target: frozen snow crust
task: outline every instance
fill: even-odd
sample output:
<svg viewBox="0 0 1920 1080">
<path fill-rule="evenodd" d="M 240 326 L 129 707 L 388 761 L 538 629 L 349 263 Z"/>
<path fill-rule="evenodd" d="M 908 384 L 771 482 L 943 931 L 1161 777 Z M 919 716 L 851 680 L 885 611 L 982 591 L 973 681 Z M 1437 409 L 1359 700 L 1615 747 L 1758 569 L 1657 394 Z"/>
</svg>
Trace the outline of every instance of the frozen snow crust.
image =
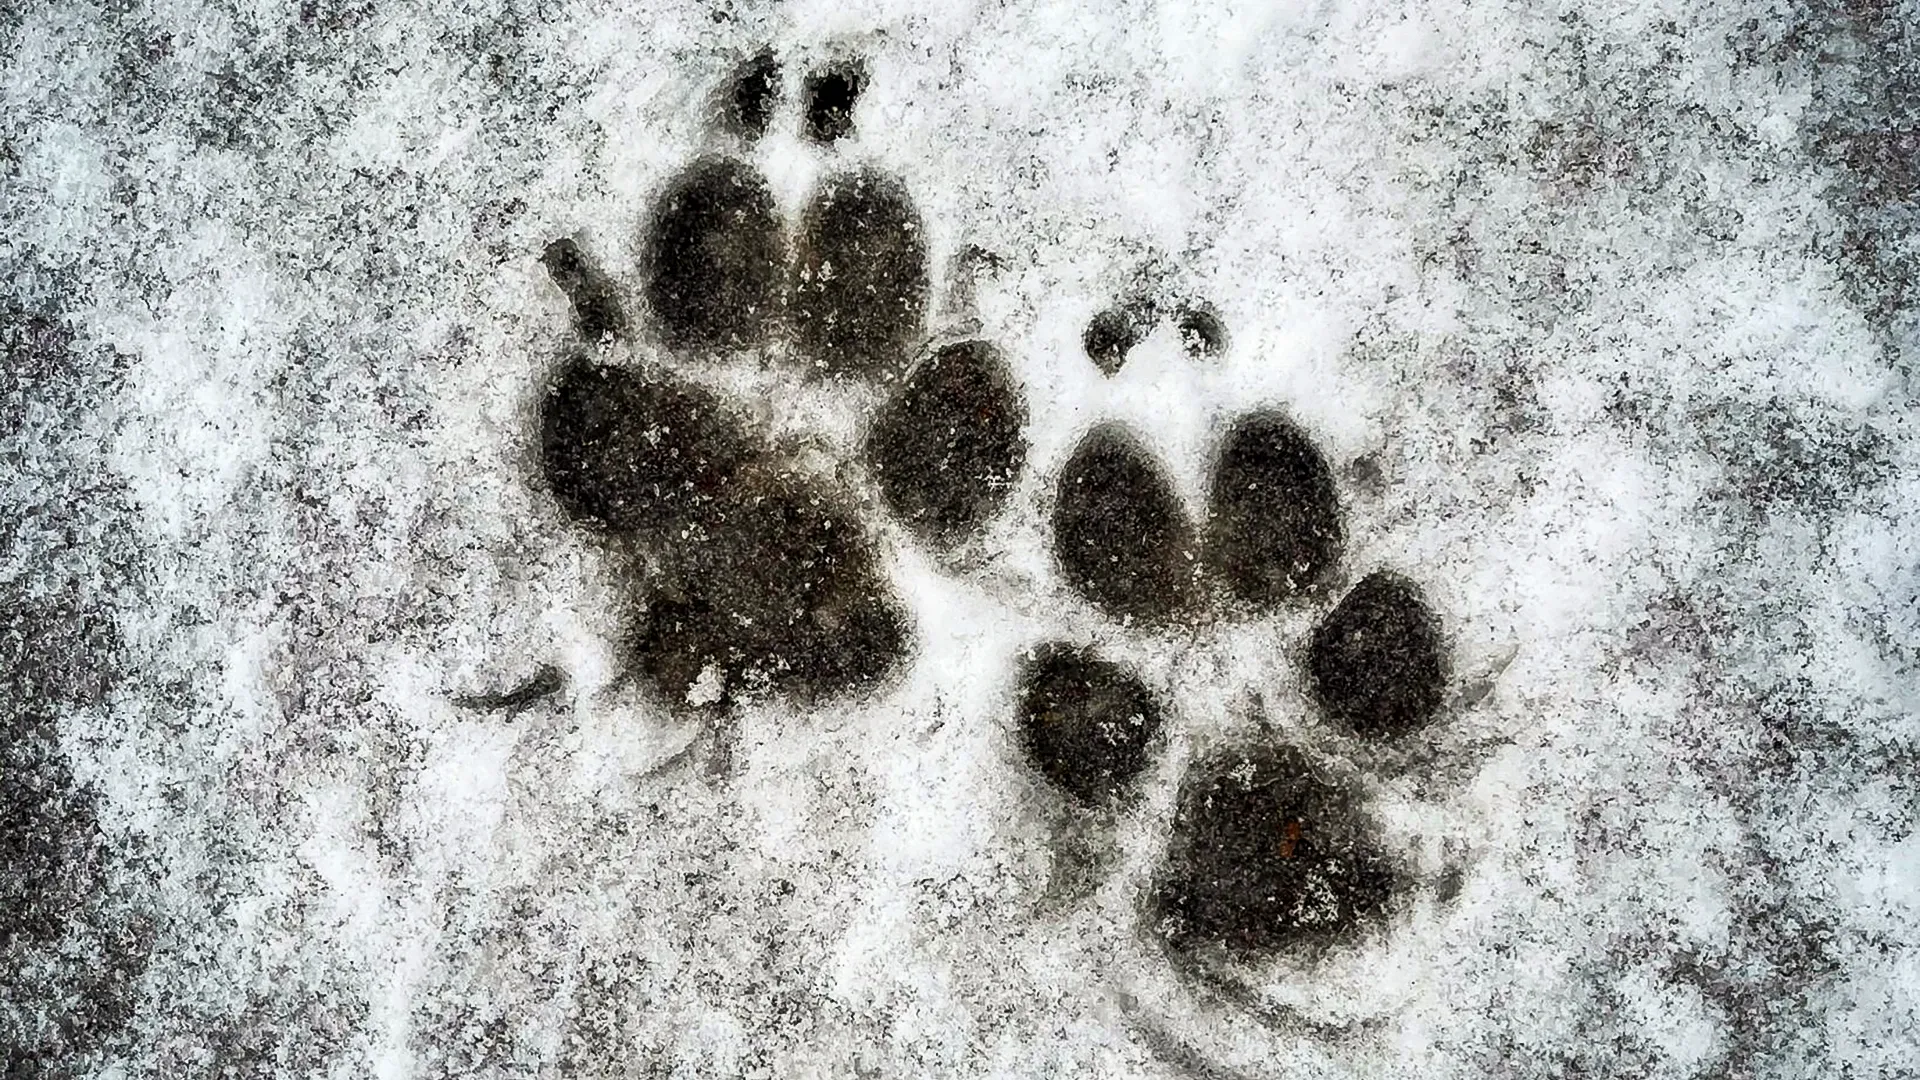
<svg viewBox="0 0 1920 1080">
<path fill-rule="evenodd" d="M 466 5 L 431 17 L 364 4 L 43 6 L 3 16 L 5 205 L 6 705 L 0 730 L 0 1061 L 25 1076 L 1909 1076 L 1917 991 L 1913 667 L 1920 654 L 1915 505 L 1911 6 L 1264 5 L 920 10 L 847 1 L 769 8 Z M 662 208 L 695 163 L 725 158 L 759 179 L 785 248 L 763 295 L 696 310 L 661 264 Z M 676 381 L 619 399 L 707 422 L 633 425 L 683 458 L 582 453 L 629 430 L 554 423 L 556 395 L 583 371 Z M 809 523 L 816 581 L 857 565 L 857 588 L 797 588 L 742 631 L 661 638 L 662 610 L 739 616 L 792 581 L 775 559 L 795 522 Z M 820 196 L 856 174 L 899 199 L 850 218 L 896 224 L 835 246 Z M 633 478 L 689 484 L 711 501 L 641 500 Z M 833 649 L 849 626 L 884 646 L 869 665 Z M 960 486 L 917 487 L 930 443 Z M 810 620 L 783 638 L 766 613 Z"/>
</svg>

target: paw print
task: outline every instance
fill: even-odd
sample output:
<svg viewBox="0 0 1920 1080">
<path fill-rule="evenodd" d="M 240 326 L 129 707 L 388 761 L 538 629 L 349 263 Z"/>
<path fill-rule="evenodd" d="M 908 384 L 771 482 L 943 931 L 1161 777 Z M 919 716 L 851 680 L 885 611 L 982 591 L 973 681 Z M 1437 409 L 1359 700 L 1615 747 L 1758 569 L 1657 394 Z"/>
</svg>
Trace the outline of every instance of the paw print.
<svg viewBox="0 0 1920 1080">
<path fill-rule="evenodd" d="M 634 676 L 667 703 L 722 710 L 762 696 L 804 706 L 869 692 L 897 674 L 914 654 L 912 621 L 884 568 L 883 522 L 946 562 L 978 546 L 1028 469 L 1027 404 L 999 348 L 981 337 L 930 332 L 935 285 L 920 212 L 899 180 L 857 158 L 859 99 L 870 75 L 856 59 L 827 62 L 800 78 L 794 126 L 827 165 L 791 221 L 753 154 L 785 114 L 788 79 L 776 57 L 766 53 L 741 64 L 718 99 L 715 151 L 695 156 L 659 188 L 645 216 L 633 298 L 571 238 L 553 241 L 542 260 L 574 310 L 574 335 L 539 404 L 539 470 L 556 509 L 630 571 L 633 617 L 626 652 Z M 1312 624 L 1295 660 L 1303 701 L 1327 739 L 1309 743 L 1272 733 L 1206 748 L 1168 775 L 1164 843 L 1144 889 L 1140 920 L 1179 973 L 1219 983 L 1221 968 L 1337 949 L 1385 926 L 1428 878 L 1387 843 L 1374 808 L 1373 750 L 1410 741 L 1445 712 L 1451 671 L 1440 619 L 1414 581 L 1385 569 L 1348 583 L 1342 498 L 1332 470 L 1310 434 L 1281 409 L 1253 409 L 1227 424 L 1211 454 L 1202 513 L 1194 517 L 1141 434 L 1115 421 L 1080 437 L 1049 477 L 1043 528 L 1058 578 L 1121 639 L 1202 641 L 1253 623 Z M 1017 732 L 1027 766 L 1065 805 L 1097 824 L 1140 813 L 1172 734 L 1194 719 L 1123 656 L 1059 637 L 1037 645 L 1015 672 Z M 1224 356 L 1231 343 L 1220 314 L 1204 300 L 1131 296 L 1092 318 L 1081 342 L 1103 376 L 1122 380 L 1129 354 L 1156 326 L 1171 323 L 1186 355 L 1199 364 Z M 955 265 L 991 261 L 968 248 Z"/>
<path fill-rule="evenodd" d="M 1382 929 L 1422 879 L 1422 873 L 1392 851 L 1371 809 L 1369 769 L 1439 719 L 1448 704 L 1451 661 L 1440 619 L 1415 581 L 1390 569 L 1373 570 L 1343 589 L 1346 530 L 1335 473 L 1309 433 L 1280 409 L 1259 408 L 1230 420 L 1210 454 L 1202 512 L 1196 522 L 1142 436 L 1119 422 L 1100 423 L 1074 443 L 1053 477 L 1048 525 L 1055 571 L 1114 635 L 1162 652 L 1180 648 L 1240 648 L 1234 629 L 1264 623 L 1310 628 L 1287 662 L 1315 737 L 1309 747 L 1262 724 L 1260 733 L 1197 752 L 1180 771 L 1163 827 L 1164 847 L 1144 889 L 1140 920 L 1180 972 L 1215 972 L 1230 966 L 1316 956 Z M 1068 804 L 1100 821 L 1144 811 L 1154 761 L 1179 717 L 1168 702 L 1205 697 L 1177 684 L 1168 700 L 1153 692 L 1138 670 L 1091 647 L 1054 640 L 1038 646 L 1015 673 L 1018 737 L 1028 765 Z M 1089 360 L 1112 378 L 1143 331 L 1146 303 L 1130 300 L 1094 317 L 1083 338 Z M 1205 331 L 1181 332 L 1190 357 L 1206 358 L 1227 339 L 1210 307 L 1186 305 L 1178 317 Z"/>
<path fill-rule="evenodd" d="M 628 652 L 637 675 L 669 702 L 714 706 L 761 694 L 806 705 L 862 692 L 899 670 L 912 651 L 910 618 L 886 578 L 870 507 L 883 507 L 914 539 L 943 554 L 966 544 L 1002 507 L 1026 461 L 1026 404 L 999 350 L 982 339 L 929 339 L 930 261 L 919 211 L 898 179 L 847 154 L 868 72 L 858 60 L 828 61 L 802 80 L 801 130 L 829 163 L 791 227 L 752 152 L 781 115 L 784 75 L 776 56 L 764 52 L 739 67 L 719 100 L 718 149 L 688 162 L 653 198 L 640 245 L 640 317 L 632 317 L 616 284 L 569 238 L 550 244 L 543 261 L 575 311 L 575 348 L 554 376 L 540 408 L 540 467 L 546 486 L 565 517 L 600 536 L 643 584 Z M 838 432 L 805 429 L 820 417 L 845 419 Z"/>
</svg>

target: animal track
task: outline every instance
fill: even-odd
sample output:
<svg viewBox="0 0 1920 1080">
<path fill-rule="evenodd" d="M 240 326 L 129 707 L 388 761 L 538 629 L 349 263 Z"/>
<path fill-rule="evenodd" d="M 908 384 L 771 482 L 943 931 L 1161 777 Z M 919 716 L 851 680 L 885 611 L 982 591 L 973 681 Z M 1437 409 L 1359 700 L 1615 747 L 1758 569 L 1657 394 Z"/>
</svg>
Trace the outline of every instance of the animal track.
<svg viewBox="0 0 1920 1080">
<path fill-rule="evenodd" d="M 759 137 L 767 132 L 775 114 L 779 97 L 780 67 L 772 52 L 763 50 L 741 65 L 730 82 L 730 90 L 724 108 L 724 118 L 738 133 L 750 137 Z"/>
<path fill-rule="evenodd" d="M 1082 345 L 1088 357 L 1104 375 L 1113 376 L 1123 367 L 1128 355 L 1145 335 L 1151 321 L 1151 310 L 1137 303 L 1123 303 L 1100 311 L 1090 319 L 1082 336 Z"/>
<path fill-rule="evenodd" d="M 791 235 L 769 181 L 744 156 L 697 155 L 656 195 L 641 244 L 643 318 L 630 319 L 617 289 L 573 240 L 555 240 L 542 259 L 575 310 L 576 349 L 560 363 L 540 407 L 540 468 L 555 507 L 634 569 L 629 670 L 669 704 L 727 707 L 756 694 L 812 705 L 882 684 L 913 652 L 914 626 L 884 572 L 872 508 L 883 509 L 914 542 L 945 555 L 967 545 L 1003 510 L 1027 463 L 1027 405 L 1001 351 L 984 339 L 925 343 L 933 280 L 919 212 L 900 181 L 867 164 L 829 170 L 808 196 Z M 1347 746 L 1366 747 L 1408 738 L 1441 714 L 1450 672 L 1440 622 L 1413 581 L 1387 570 L 1368 574 L 1331 605 L 1347 537 L 1335 474 L 1307 431 L 1279 409 L 1252 409 L 1226 425 L 1210 463 L 1202 517 L 1196 523 L 1146 442 L 1121 423 L 1101 423 L 1082 436 L 1053 477 L 1045 524 L 1058 573 L 1086 605 L 1130 634 L 1200 634 L 1215 622 L 1322 610 L 1300 659 L 1303 698 Z M 1385 923 L 1421 878 L 1388 850 L 1371 811 L 1365 772 L 1331 765 L 1327 754 L 1267 739 L 1211 751 L 1188 763 L 1174 793 L 1169 839 L 1147 893 L 1143 923 L 1187 972 L 1194 956 L 1236 963 L 1349 943 Z M 1015 672 L 1017 737 L 1029 766 L 1071 806 L 1109 822 L 1143 804 L 1141 788 L 1180 713 L 1127 664 L 1086 647 L 1046 641 Z M 879 396 L 851 448 L 857 469 L 821 468 L 708 376 L 743 362 L 784 372 L 810 392 Z M 1196 362 L 1222 355 L 1230 341 L 1218 312 L 1204 301 L 1130 297 L 1091 317 L 1081 340 L 1089 360 L 1111 378 L 1154 325 L 1169 320 Z M 866 68 L 842 60 L 803 79 L 803 132 L 829 156 L 851 136 Z M 723 127 L 748 143 L 771 128 L 783 97 L 780 65 L 764 53 L 741 64 L 717 106 Z M 526 703 L 520 691 L 472 700 Z"/>
<path fill-rule="evenodd" d="M 540 468 L 559 510 L 637 567 L 630 651 L 632 672 L 669 703 L 722 706 L 756 693 L 808 704 L 857 693 L 896 672 L 911 652 L 910 620 L 882 571 L 880 543 L 865 512 L 864 486 L 811 466 L 701 376 L 744 356 L 785 367 L 814 388 L 870 383 L 887 389 L 858 454 L 882 504 L 920 541 L 945 551 L 963 544 L 999 510 L 1025 463 L 1025 402 L 999 351 L 984 341 L 959 341 L 926 351 L 929 257 L 918 211 L 901 182 L 874 167 L 857 164 L 830 171 L 809 195 L 791 240 L 768 179 L 744 156 L 716 153 L 694 157 L 655 196 L 640 247 L 644 320 L 630 320 L 616 290 L 573 240 L 557 240 L 542 255 L 551 276 L 572 302 L 579 348 L 559 366 L 540 407 Z M 722 127 L 748 142 L 770 129 L 781 100 L 782 68 L 769 52 L 740 65 L 717 106 Z M 845 59 L 805 77 L 805 131 L 828 149 L 850 135 L 866 69 Z"/>
<path fill-rule="evenodd" d="M 1257 408 L 1228 423 L 1210 462 L 1202 521 L 1190 522 L 1172 481 L 1137 436 L 1120 423 L 1099 423 L 1080 439 L 1054 477 L 1050 530 L 1055 564 L 1068 586 L 1091 607 L 1131 631 L 1154 635 L 1203 633 L 1217 614 L 1242 619 L 1315 609 L 1323 611 L 1301 653 L 1303 697 L 1337 741 L 1360 747 L 1408 738 L 1440 716 L 1450 677 L 1439 619 L 1413 581 L 1386 570 L 1366 575 L 1328 610 L 1346 536 L 1333 470 L 1308 433 L 1280 410 Z M 1147 891 L 1146 921 L 1181 971 L 1300 954 L 1310 957 L 1381 927 L 1421 879 L 1386 847 L 1371 812 L 1365 772 L 1331 764 L 1325 755 L 1263 736 L 1202 754 L 1183 769 L 1160 867 Z M 1058 642 L 1047 642 L 1017 672 L 1018 719 L 1030 765 L 1076 806 L 1121 804 L 1149 763 L 1158 729 L 1179 719 L 1126 664 Z M 1110 376 L 1137 332 L 1139 306 L 1120 305 L 1094 315 L 1083 338 L 1089 358 Z M 1204 351 L 1225 346 L 1226 334 L 1209 308 L 1183 310 Z"/>
</svg>

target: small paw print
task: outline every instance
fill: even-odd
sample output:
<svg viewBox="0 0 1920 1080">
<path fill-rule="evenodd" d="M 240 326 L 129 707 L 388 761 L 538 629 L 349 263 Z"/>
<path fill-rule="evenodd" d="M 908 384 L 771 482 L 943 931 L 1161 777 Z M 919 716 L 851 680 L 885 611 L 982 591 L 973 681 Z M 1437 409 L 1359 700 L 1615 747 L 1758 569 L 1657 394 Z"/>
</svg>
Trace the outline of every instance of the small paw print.
<svg viewBox="0 0 1920 1080">
<path fill-rule="evenodd" d="M 1442 621 L 1416 582 L 1396 570 L 1378 568 L 1345 587 L 1346 524 L 1336 475 L 1310 433 L 1280 408 L 1254 408 L 1227 422 L 1210 452 L 1202 514 L 1193 521 L 1172 480 L 1141 437 L 1123 423 L 1099 423 L 1073 445 L 1054 474 L 1048 524 L 1054 570 L 1121 638 L 1204 649 L 1216 629 L 1273 621 L 1311 627 L 1287 660 L 1309 723 L 1326 736 L 1308 747 L 1271 728 L 1196 752 L 1179 770 L 1155 868 L 1143 886 L 1142 924 L 1182 971 L 1316 955 L 1384 929 L 1411 892 L 1439 885 L 1392 850 L 1372 810 L 1374 752 L 1407 741 L 1443 716 L 1452 674 Z M 1111 820 L 1143 808 L 1171 732 L 1200 718 L 1180 715 L 1189 687 L 1157 695 L 1136 668 L 1091 648 L 1053 639 L 1039 644 L 1014 673 L 1018 739 L 1029 767 L 1069 805 Z M 1094 316 L 1084 336 L 1088 359 L 1112 377 L 1138 329 L 1114 330 L 1149 307 L 1125 301 Z M 1208 312 L 1194 336 L 1222 348 L 1227 338 L 1211 308 L 1188 304 L 1182 313 Z M 1227 699 L 1264 701 L 1263 687 L 1230 687 Z"/>
<path fill-rule="evenodd" d="M 867 69 L 852 58 L 824 64 L 802 79 L 802 129 L 833 164 L 810 192 L 792 229 L 751 153 L 780 115 L 785 73 L 772 53 L 742 63 L 718 101 L 720 150 L 693 158 L 655 194 L 642 237 L 639 316 L 573 239 L 554 241 L 543 260 L 575 311 L 575 348 L 553 377 L 540 407 L 540 472 L 557 508 L 573 523 L 596 534 L 636 566 L 635 620 L 628 651 L 636 674 L 669 702 L 711 706 L 757 693 L 805 704 L 862 693 L 899 671 L 913 650 L 911 620 L 885 574 L 872 506 L 884 508 L 913 539 L 943 554 L 965 545 L 1000 511 L 1026 463 L 1026 403 L 1000 351 L 985 339 L 929 340 L 930 262 L 919 210 L 896 177 L 849 158 Z M 863 417 L 851 439 L 778 429 L 714 375 L 744 370 L 771 378 L 765 397 L 815 400 L 829 414 Z"/>
</svg>

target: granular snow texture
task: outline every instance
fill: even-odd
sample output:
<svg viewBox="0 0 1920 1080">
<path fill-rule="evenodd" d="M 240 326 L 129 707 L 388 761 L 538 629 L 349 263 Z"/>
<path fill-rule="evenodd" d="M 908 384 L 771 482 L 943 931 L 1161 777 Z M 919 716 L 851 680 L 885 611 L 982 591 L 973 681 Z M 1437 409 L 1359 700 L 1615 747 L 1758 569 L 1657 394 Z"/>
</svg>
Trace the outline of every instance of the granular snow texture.
<svg viewBox="0 0 1920 1080">
<path fill-rule="evenodd" d="M 0 1076 L 13 1077 L 1920 1077 L 1919 691 L 1920 7 L 1910 2 L 908 4 L 881 1 L 397 4 L 51 0 L 0 7 L 0 343 Z"/>
</svg>

